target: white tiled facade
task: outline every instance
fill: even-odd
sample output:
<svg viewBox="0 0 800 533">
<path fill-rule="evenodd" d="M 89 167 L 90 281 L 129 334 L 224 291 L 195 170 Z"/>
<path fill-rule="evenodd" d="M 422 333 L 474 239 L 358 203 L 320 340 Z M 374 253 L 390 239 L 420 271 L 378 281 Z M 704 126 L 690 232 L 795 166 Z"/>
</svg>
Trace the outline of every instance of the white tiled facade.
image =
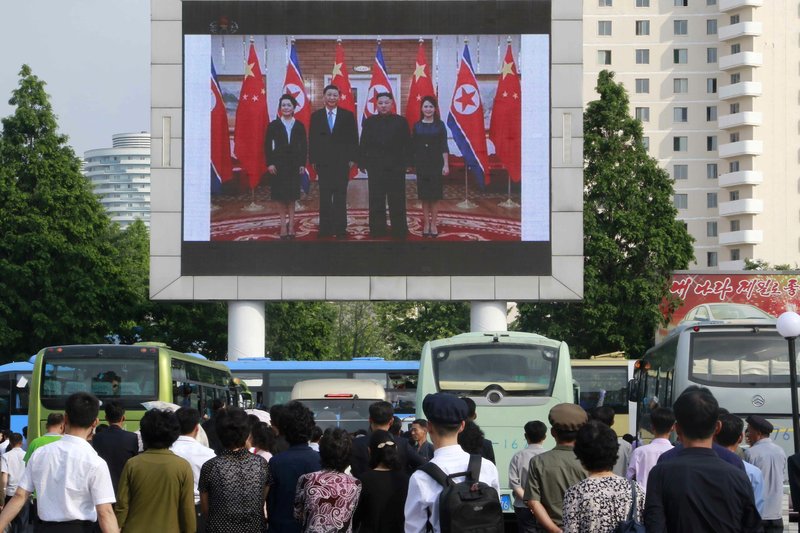
<svg viewBox="0 0 800 533">
<path fill-rule="evenodd" d="M 800 4 L 790 0 L 584 0 L 584 102 L 598 98 L 594 88 L 601 69 L 610 69 L 627 88 L 632 114 L 642 119 L 650 153 L 674 178 L 677 213 L 695 239 L 696 268 L 741 269 L 746 258 L 767 260 L 771 264 L 800 263 L 800 31 Z"/>
<path fill-rule="evenodd" d="M 150 222 L 150 134 L 145 132 L 116 134 L 112 136 L 113 148 L 96 149 L 85 152 L 83 171 L 91 183 L 93 191 L 99 198 L 112 220 L 124 228 L 137 219 L 142 219 L 149 228 Z"/>
</svg>

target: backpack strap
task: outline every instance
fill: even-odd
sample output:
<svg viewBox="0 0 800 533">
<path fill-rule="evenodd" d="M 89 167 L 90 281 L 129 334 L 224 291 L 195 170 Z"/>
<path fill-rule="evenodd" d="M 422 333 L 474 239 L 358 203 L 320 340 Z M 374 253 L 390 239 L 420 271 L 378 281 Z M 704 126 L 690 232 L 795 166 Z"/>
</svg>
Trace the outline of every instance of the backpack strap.
<svg viewBox="0 0 800 533">
<path fill-rule="evenodd" d="M 632 480 L 629 481 L 631 487 L 632 503 L 628 515 L 628 521 L 635 520 L 637 513 L 637 497 L 636 482 Z"/>
<path fill-rule="evenodd" d="M 479 482 L 480 473 L 482 462 L 482 456 L 478 454 L 471 454 L 470 457 L 468 467 L 468 477 L 471 483 L 475 483 Z"/>
<path fill-rule="evenodd" d="M 427 474 L 443 487 L 447 487 L 455 483 L 439 466 L 430 461 L 420 466 L 419 469 Z"/>
</svg>

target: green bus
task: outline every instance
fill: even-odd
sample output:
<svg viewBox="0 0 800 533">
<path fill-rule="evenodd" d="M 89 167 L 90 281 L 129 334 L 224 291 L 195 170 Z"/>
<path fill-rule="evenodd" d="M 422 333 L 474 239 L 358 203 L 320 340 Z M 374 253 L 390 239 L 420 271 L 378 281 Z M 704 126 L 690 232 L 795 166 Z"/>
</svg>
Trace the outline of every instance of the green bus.
<svg viewBox="0 0 800 533">
<path fill-rule="evenodd" d="M 566 343 L 530 333 L 516 332 L 496 332 L 492 333 L 467 333 L 444 339 L 427 342 L 422 349 L 417 392 L 417 415 L 424 418 L 422 407 L 424 397 L 429 393 L 446 392 L 473 399 L 477 407 L 477 423 L 493 443 L 500 480 L 502 505 L 505 512 L 513 513 L 513 499 L 508 483 L 508 467 L 513 454 L 527 446 L 522 429 L 527 421 L 540 420 L 549 426 L 548 415 L 551 408 L 560 403 L 574 403 L 575 398 L 569 352 Z M 545 441 L 547 449 L 556 445 L 549 435 Z"/>
<path fill-rule="evenodd" d="M 126 429 L 136 431 L 146 410 L 143 404 L 147 402 L 160 401 L 197 408 L 202 414 L 209 414 L 213 399 L 220 399 L 227 404 L 235 401 L 235 390 L 231 389 L 231 375 L 227 367 L 196 354 L 186 354 L 172 350 L 159 343 L 141 343 L 133 345 L 69 345 L 44 348 L 35 357 L 31 382 L 28 421 L 28 441 L 44 434 L 46 419 L 51 412 L 63 412 L 67 396 L 77 392 L 90 392 L 103 402 L 114 400 L 126 408 Z"/>
</svg>

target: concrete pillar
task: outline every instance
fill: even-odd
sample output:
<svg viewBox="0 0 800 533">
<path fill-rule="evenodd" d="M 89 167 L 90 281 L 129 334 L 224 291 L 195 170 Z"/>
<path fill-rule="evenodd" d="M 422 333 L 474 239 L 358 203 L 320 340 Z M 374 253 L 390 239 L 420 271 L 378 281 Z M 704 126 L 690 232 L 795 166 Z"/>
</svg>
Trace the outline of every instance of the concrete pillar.
<svg viewBox="0 0 800 533">
<path fill-rule="evenodd" d="M 470 332 L 477 332 L 502 331 L 507 331 L 507 306 L 506 302 L 490 301 L 471 301 Z"/>
<path fill-rule="evenodd" d="M 229 301 L 228 306 L 228 360 L 235 361 L 242 357 L 265 357 L 265 303 L 261 301 Z"/>
</svg>

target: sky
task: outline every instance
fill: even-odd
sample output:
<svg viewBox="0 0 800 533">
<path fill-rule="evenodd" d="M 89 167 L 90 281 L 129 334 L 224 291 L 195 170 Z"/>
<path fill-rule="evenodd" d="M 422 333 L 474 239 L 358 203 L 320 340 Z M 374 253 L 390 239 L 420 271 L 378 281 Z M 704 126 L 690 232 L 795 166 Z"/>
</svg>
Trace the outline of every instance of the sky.
<svg viewBox="0 0 800 533">
<path fill-rule="evenodd" d="M 80 158 L 86 150 L 111 147 L 113 133 L 150 131 L 150 0 L 0 0 L 0 20 L 4 21 L 0 37 L 0 117 L 6 117 L 15 111 L 8 103 L 12 92 L 18 85 L 21 65 L 28 64 L 35 75 L 44 81 L 62 133 L 68 135 L 70 144 Z"/>
</svg>

